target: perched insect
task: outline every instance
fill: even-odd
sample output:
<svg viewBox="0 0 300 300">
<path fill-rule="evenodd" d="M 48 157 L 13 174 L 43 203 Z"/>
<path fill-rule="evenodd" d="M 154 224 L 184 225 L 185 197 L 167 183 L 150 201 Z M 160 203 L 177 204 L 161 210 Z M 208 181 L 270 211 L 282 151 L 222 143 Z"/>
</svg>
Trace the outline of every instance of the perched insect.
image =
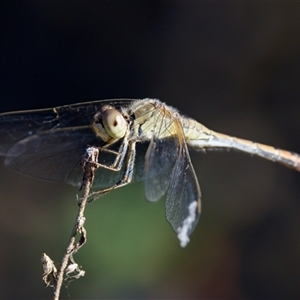
<svg viewBox="0 0 300 300">
<path fill-rule="evenodd" d="M 145 198 L 150 201 L 157 201 L 166 194 L 166 217 L 177 234 L 183 247 L 188 243 L 190 235 L 197 224 L 201 210 L 201 194 L 199 184 L 190 157 L 188 148 L 199 150 L 207 148 L 232 148 L 260 156 L 300 171 L 300 156 L 294 153 L 222 134 L 210 130 L 193 119 L 183 116 L 175 109 L 155 99 L 132 100 L 127 98 L 116 100 L 103 100 L 57 107 L 56 108 L 6 113 L 0 114 L 0 155 L 5 156 L 5 165 L 15 170 L 37 177 L 50 180 L 63 181 L 76 186 L 80 186 L 82 181 L 82 170 L 80 166 L 80 160 L 87 147 L 92 146 L 99 148 L 99 167 L 94 182 L 94 188 L 101 189 L 94 192 L 90 196 L 98 196 L 106 193 L 111 190 L 128 184 L 133 181 L 144 180 Z"/>
</svg>

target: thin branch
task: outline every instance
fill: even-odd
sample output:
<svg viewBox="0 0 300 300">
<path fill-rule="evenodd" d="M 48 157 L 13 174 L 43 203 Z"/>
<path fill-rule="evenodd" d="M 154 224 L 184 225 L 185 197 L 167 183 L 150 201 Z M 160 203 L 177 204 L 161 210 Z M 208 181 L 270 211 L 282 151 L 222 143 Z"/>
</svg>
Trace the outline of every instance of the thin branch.
<svg viewBox="0 0 300 300">
<path fill-rule="evenodd" d="M 56 268 L 50 268 L 53 264 L 52 260 L 45 254 L 43 254 L 42 259 L 44 270 L 43 279 L 46 285 L 49 286 L 52 278 L 54 282 L 54 292 L 53 299 L 58 300 L 60 295 L 62 284 L 64 280 L 70 280 L 77 279 L 85 274 L 85 272 L 79 268 L 78 264 L 74 261 L 73 255 L 86 243 L 86 231 L 84 227 L 85 218 L 84 215 L 84 211 L 90 194 L 90 190 L 93 183 L 95 173 L 97 166 L 99 150 L 96 148 L 92 147 L 87 149 L 82 161 L 82 166 L 84 174 L 81 188 L 82 192 L 82 196 L 78 200 L 79 207 L 74 226 L 73 227 L 69 242 L 66 248 L 61 264 L 60 268 L 57 273 Z M 80 237 L 76 243 L 76 238 L 79 233 Z M 69 274 L 73 273 L 76 275 L 70 276 Z M 66 278 L 64 278 L 64 274 L 66 274 Z"/>
</svg>

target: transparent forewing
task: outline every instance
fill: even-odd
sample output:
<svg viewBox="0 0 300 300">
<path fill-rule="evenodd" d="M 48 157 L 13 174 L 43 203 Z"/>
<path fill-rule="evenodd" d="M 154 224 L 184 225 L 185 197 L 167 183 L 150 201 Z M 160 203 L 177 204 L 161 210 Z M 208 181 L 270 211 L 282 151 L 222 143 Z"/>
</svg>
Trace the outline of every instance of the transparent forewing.
<svg viewBox="0 0 300 300">
<path fill-rule="evenodd" d="M 96 137 L 90 126 L 94 115 L 104 103 L 109 103 L 117 108 L 128 105 L 133 100 L 125 99 L 119 100 L 104 100 L 58 107 L 51 109 L 47 109 L 0 114 L 0 155 L 5 156 L 5 164 L 16 170 L 33 176 L 51 180 L 65 181 L 74 185 L 81 185 L 82 171 L 79 163 L 83 154 L 88 146 L 101 146 L 104 144 L 102 140 Z M 108 182 L 112 181 L 116 175 L 106 176 L 108 172 L 103 171 L 98 175 L 108 179 Z M 105 154 L 100 154 L 101 159 L 105 161 Z M 95 181 L 99 183 L 100 179 Z M 103 184 L 105 187 L 105 180 Z"/>
<path fill-rule="evenodd" d="M 78 130 L 69 132 L 63 131 L 48 133 L 48 132 L 36 134 L 28 137 L 16 143 L 9 149 L 8 154 L 5 159 L 5 164 L 14 170 L 36 177 L 49 180 L 67 182 L 73 185 L 80 185 L 82 178 L 82 170 L 80 166 L 80 161 L 88 143 L 92 142 L 96 145 L 95 136 L 91 130 Z"/>
<path fill-rule="evenodd" d="M 173 122 L 173 117 L 167 109 L 163 106 L 159 107 L 160 108 L 153 107 L 151 118 L 147 122 L 147 126 L 142 127 L 144 132 L 153 132 L 154 134 L 152 140 L 151 140 L 145 156 L 144 178 L 145 196 L 148 201 L 157 201 L 165 194 L 169 186 L 172 172 L 175 162 L 179 145 L 178 142 L 178 138 L 175 132 L 170 132 L 173 128 L 172 124 Z"/>
<path fill-rule="evenodd" d="M 10 155 L 9 152 L 10 148 L 15 144 L 28 137 L 34 135 L 38 131 L 45 131 L 55 127 L 60 123 L 57 116 L 52 109 L 48 109 L 44 110 L 30 111 L 25 111 L 13 113 L 5 113 L 0 115 L 0 154 L 4 156 Z"/>
<path fill-rule="evenodd" d="M 23 111 L 0 114 L 0 155 L 4 156 L 9 155 L 9 149 L 16 143 L 39 132 L 47 132 L 51 135 L 51 129 L 71 130 L 75 131 L 79 128 L 85 127 L 89 127 L 92 121 L 94 115 L 102 105 L 108 103 L 115 106 L 117 108 L 130 104 L 133 100 L 127 99 L 121 99 L 117 100 L 102 100 L 96 101 L 63 106 L 54 108 L 33 110 L 29 111 Z"/>
<path fill-rule="evenodd" d="M 167 138 L 163 139 L 155 138 L 150 142 L 145 158 L 144 177 L 144 181 L 145 195 L 146 199 L 150 201 L 156 201 L 160 199 L 166 192 L 169 186 L 176 158 L 177 153 L 178 145 L 177 139 L 173 138 Z"/>
<path fill-rule="evenodd" d="M 198 222 L 200 209 L 200 199 L 201 195 L 198 181 L 193 168 L 185 140 L 181 124 L 176 114 L 172 114 L 166 107 L 160 107 L 153 115 L 153 122 L 149 123 L 149 127 L 155 134 L 149 145 L 145 158 L 145 176 L 144 181 L 146 198 L 151 201 L 156 201 L 166 193 L 166 217 L 174 230 L 178 233 L 183 229 L 185 223 L 190 222 L 186 228 L 187 237 L 193 230 Z M 144 130 L 148 130 L 145 126 Z"/>
<path fill-rule="evenodd" d="M 184 138 L 181 124 L 179 120 L 176 120 L 175 123 L 177 128 L 179 145 L 175 163 L 172 172 L 170 184 L 167 192 L 166 203 L 166 217 L 175 232 L 179 233 L 186 230 L 185 234 L 188 236 L 192 233 L 199 219 L 201 207 L 201 193 L 198 181 L 190 158 L 188 149 Z"/>
<path fill-rule="evenodd" d="M 190 158 L 186 144 L 183 144 L 179 151 L 173 170 L 170 183 L 167 194 L 166 205 L 166 217 L 175 232 L 179 233 L 183 228 L 185 222 L 189 223 L 186 228 L 188 237 L 192 233 L 199 219 L 201 207 L 201 194 L 199 184 L 193 167 Z"/>
</svg>

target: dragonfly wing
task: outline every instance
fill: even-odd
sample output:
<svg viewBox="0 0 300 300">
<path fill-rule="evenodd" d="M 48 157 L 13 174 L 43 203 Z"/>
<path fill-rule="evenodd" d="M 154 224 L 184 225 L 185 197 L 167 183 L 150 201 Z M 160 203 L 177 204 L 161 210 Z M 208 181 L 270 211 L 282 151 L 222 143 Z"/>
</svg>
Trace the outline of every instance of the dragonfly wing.
<svg viewBox="0 0 300 300">
<path fill-rule="evenodd" d="M 113 105 L 117 108 L 129 105 L 134 100 L 126 99 L 120 99 L 118 100 L 103 100 L 69 105 L 52 108 L 6 113 L 0 114 L 0 155 L 5 156 L 11 147 L 16 143 L 26 138 L 42 132 L 50 134 L 55 131 L 62 130 L 71 131 L 71 130 L 75 131 L 78 129 L 90 127 L 94 115 L 98 112 L 102 105 L 107 104 Z"/>
<path fill-rule="evenodd" d="M 180 240 L 182 248 L 189 242 L 189 236 L 196 226 L 199 219 L 201 208 L 201 193 L 200 188 L 190 157 L 180 120 L 175 117 L 173 125 L 175 129 L 177 141 L 176 155 L 176 159 L 172 169 L 171 179 L 168 188 L 166 199 L 166 218 L 171 225 L 174 231 L 178 233 L 178 237 Z"/>
<path fill-rule="evenodd" d="M 151 141 L 147 150 L 145 158 L 144 175 L 144 182 L 145 196 L 147 200 L 152 201 L 156 201 L 160 199 L 166 192 L 168 188 L 170 181 L 172 172 L 176 159 L 176 148 L 177 150 L 176 140 L 173 138 L 168 138 L 162 139 L 156 138 Z"/>
<path fill-rule="evenodd" d="M 77 186 L 81 184 L 83 172 L 80 166 L 81 158 L 85 151 L 87 144 L 95 139 L 91 130 L 90 133 L 86 130 L 82 131 L 78 131 L 68 133 L 64 132 L 38 134 L 28 137 L 14 144 L 7 152 L 5 160 L 5 164 L 14 170 L 36 177 L 49 180 L 58 181 L 64 181 Z"/>
<path fill-rule="evenodd" d="M 177 233 L 183 247 L 189 240 L 189 236 L 194 229 L 198 221 L 200 212 L 200 202 L 201 194 L 199 185 L 189 154 L 182 126 L 177 114 L 170 112 L 166 107 L 162 107 L 152 116 L 156 118 L 148 125 L 155 134 L 149 145 L 145 158 L 145 166 L 144 170 L 145 174 L 145 195 L 148 200 L 152 201 L 156 201 L 166 193 L 166 217 L 175 232 Z"/>
<path fill-rule="evenodd" d="M 171 225 L 174 231 L 178 233 L 178 237 L 183 247 L 189 242 L 189 236 L 193 231 L 197 224 L 200 216 L 201 206 L 201 193 L 199 185 L 189 154 L 185 141 L 180 148 L 173 170 L 170 183 L 167 194 L 166 205 L 166 218 Z"/>
<path fill-rule="evenodd" d="M 83 172 L 80 165 L 81 158 L 88 146 L 102 147 L 104 143 L 101 139 L 96 137 L 90 126 L 94 115 L 100 108 L 105 103 L 111 104 L 118 108 L 129 104 L 133 101 L 122 99 L 120 100 L 105 100 L 62 106 L 54 108 L 28 111 L 24 111 L 0 114 L 0 155 L 5 156 L 5 164 L 15 170 L 32 176 L 50 180 L 67 182 L 76 186 L 81 186 Z M 112 182 L 115 183 L 118 179 L 118 173 L 103 169 L 96 172 L 95 187 L 105 187 Z M 103 163 L 109 158 L 106 153 L 101 153 L 100 158 Z"/>
</svg>

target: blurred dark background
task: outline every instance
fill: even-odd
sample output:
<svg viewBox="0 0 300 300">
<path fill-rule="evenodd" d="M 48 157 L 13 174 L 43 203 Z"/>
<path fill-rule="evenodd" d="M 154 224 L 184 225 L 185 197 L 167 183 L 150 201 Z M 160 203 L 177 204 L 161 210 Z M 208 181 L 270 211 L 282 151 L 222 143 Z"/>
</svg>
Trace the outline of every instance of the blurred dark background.
<svg viewBox="0 0 300 300">
<path fill-rule="evenodd" d="M 300 38 L 300 5 L 296 3 L 205 2 L 73 1 L 1 1 L 0 17 L 1 31 L 1 93 L 0 112 L 40 108 L 108 98 L 158 98 L 214 130 L 287 149 L 300 153 Z M 62 299 L 300 299 L 300 174 L 276 164 L 236 152 L 192 153 L 193 162 L 202 188 L 203 198 L 202 216 L 188 246 L 181 250 L 175 234 L 164 218 L 164 203 L 150 204 L 144 201 L 142 185 L 133 185 L 114 192 L 86 208 L 88 242 L 75 257 L 87 275 L 62 290 Z M 45 251 L 58 264 L 68 240 L 77 210 L 76 197 L 78 190 L 61 183 L 47 182 L 22 175 L 1 167 L 0 193 L 1 197 L 0 222 L 0 298 L 5 299 L 50 299 L 53 290 L 43 288 L 40 256 Z"/>
</svg>

